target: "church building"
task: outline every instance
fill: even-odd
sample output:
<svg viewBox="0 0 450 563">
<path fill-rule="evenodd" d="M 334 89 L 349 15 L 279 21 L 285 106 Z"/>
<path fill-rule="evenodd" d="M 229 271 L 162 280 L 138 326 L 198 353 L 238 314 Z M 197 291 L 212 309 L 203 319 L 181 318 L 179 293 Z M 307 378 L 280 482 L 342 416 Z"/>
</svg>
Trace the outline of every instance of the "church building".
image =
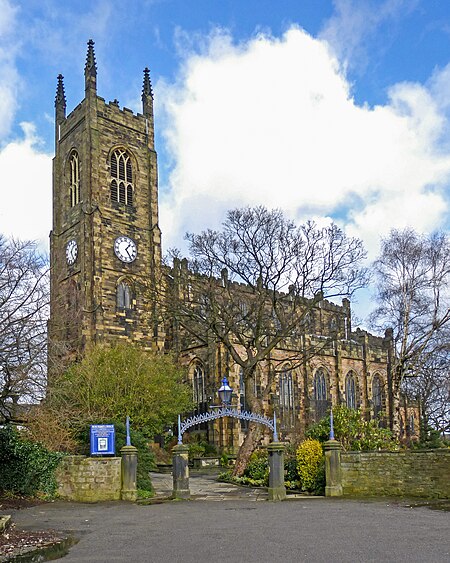
<svg viewBox="0 0 450 563">
<path fill-rule="evenodd" d="M 55 110 L 55 156 L 53 162 L 53 224 L 50 237 L 51 275 L 51 311 L 49 323 L 49 373 L 56 372 L 65 364 L 80 357 L 88 344 L 128 342 L 163 352 L 172 345 L 166 328 L 171 324 L 162 315 L 149 291 L 140 291 L 144 281 L 147 286 L 161 283 L 161 234 L 158 221 L 158 187 L 157 156 L 154 144 L 153 93 L 148 69 L 143 70 L 142 113 L 137 114 L 113 101 L 107 102 L 97 94 L 97 68 L 94 51 L 94 42 L 89 40 L 85 69 L 85 98 L 67 115 L 63 76 L 58 76 Z M 315 312 L 314 330 L 308 336 L 309 342 L 322 338 L 328 339 L 321 353 L 300 367 L 284 369 L 264 406 L 269 416 L 275 411 L 280 421 L 282 438 L 289 438 L 323 416 L 331 405 L 343 403 L 352 408 L 361 408 L 368 418 L 379 417 L 387 424 L 393 413 L 390 379 L 394 351 L 391 331 L 378 338 L 360 329 L 352 331 L 350 303 L 345 298 L 340 306 L 324 300 Z M 213 348 L 193 346 L 178 350 L 180 360 L 186 365 L 197 413 L 207 409 L 222 378 L 226 375 L 234 392 L 234 406 L 245 409 L 245 388 L 239 366 L 235 366 L 218 343 Z M 211 423 L 198 430 L 201 435 L 220 448 L 237 449 L 247 430 L 244 422 L 226 419 Z M 260 393 L 267 381 L 263 370 L 258 376 L 256 393 Z"/>
</svg>

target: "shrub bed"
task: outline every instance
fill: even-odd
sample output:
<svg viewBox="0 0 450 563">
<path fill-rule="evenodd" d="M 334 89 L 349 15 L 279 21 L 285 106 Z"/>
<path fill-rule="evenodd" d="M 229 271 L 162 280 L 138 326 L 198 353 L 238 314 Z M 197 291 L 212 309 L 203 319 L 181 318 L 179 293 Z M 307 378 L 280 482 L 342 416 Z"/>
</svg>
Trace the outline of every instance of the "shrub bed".
<svg viewBox="0 0 450 563">
<path fill-rule="evenodd" d="M 2 459 L 2 469 L 0 473 L 0 492 L 16 495 L 35 496 L 43 495 L 51 497 L 56 493 L 57 487 L 55 476 L 55 471 L 61 459 L 63 454 L 49 451 L 39 443 L 24 439 L 17 430 L 12 427 L 8 426 L 0 429 L 0 459 Z"/>
</svg>

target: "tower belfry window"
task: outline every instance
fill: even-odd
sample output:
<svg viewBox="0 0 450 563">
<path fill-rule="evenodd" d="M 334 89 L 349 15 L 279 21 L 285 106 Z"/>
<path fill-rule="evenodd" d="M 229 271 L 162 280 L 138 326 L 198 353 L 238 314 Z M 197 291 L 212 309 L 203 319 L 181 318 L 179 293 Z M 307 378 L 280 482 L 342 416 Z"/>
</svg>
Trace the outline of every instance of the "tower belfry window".
<svg viewBox="0 0 450 563">
<path fill-rule="evenodd" d="M 73 151 L 70 156 L 69 161 L 69 196 L 70 206 L 73 207 L 80 202 L 80 186 L 79 163 L 79 159 L 77 151 Z"/>
<path fill-rule="evenodd" d="M 133 206 L 133 199 L 134 191 L 132 165 L 130 156 L 124 149 L 117 149 L 112 154 L 110 163 L 111 179 L 110 189 L 111 195 L 111 201 L 119 203 L 128 206 Z"/>
</svg>

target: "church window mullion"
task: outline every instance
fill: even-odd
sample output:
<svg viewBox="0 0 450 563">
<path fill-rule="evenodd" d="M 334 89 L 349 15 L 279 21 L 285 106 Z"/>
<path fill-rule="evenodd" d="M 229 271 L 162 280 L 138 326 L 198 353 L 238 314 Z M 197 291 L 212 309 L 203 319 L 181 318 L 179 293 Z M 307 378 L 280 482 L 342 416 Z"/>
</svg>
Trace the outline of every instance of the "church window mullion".
<svg viewBox="0 0 450 563">
<path fill-rule="evenodd" d="M 130 207 L 133 205 L 134 195 L 134 189 L 132 181 L 133 177 L 131 157 L 123 150 L 117 148 L 112 155 L 110 163 L 111 179 L 110 189 L 111 193 L 111 201 Z"/>
</svg>

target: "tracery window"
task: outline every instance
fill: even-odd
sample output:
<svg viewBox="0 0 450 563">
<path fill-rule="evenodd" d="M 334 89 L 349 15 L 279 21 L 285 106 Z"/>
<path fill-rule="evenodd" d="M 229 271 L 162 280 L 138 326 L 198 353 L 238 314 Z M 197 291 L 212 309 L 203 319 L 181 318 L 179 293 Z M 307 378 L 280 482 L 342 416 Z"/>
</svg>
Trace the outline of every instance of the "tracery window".
<svg viewBox="0 0 450 563">
<path fill-rule="evenodd" d="M 130 285 L 124 281 L 118 282 L 116 294 L 117 306 L 120 309 L 132 309 L 132 291 Z"/>
<path fill-rule="evenodd" d="M 356 384 L 354 375 L 350 372 L 346 378 L 346 403 L 348 408 L 353 409 L 357 409 L 356 398 Z"/>
<path fill-rule="evenodd" d="M 127 206 L 132 206 L 134 197 L 133 173 L 131 159 L 130 155 L 124 149 L 116 149 L 111 156 L 110 168 L 111 172 L 111 184 L 110 188 L 111 192 L 111 200 Z"/>
<path fill-rule="evenodd" d="M 293 376 L 292 371 L 289 369 L 282 372 L 279 377 L 279 405 L 282 427 L 289 429 L 293 426 L 294 420 L 294 412 L 295 404 L 294 391 Z"/>
<path fill-rule="evenodd" d="M 80 185 L 79 162 L 79 157 L 77 151 L 72 151 L 69 160 L 69 198 L 70 206 L 73 207 L 80 202 Z"/>
<path fill-rule="evenodd" d="M 196 364 L 194 368 L 193 375 L 193 401 L 196 406 L 199 410 L 203 411 L 203 407 L 207 400 L 205 381 L 205 373 L 203 368 L 200 364 Z"/>
<path fill-rule="evenodd" d="M 378 418 L 382 412 L 382 387 L 380 377 L 376 374 L 373 379 L 372 386 L 372 398 L 373 404 L 374 418 Z"/>
<path fill-rule="evenodd" d="M 320 420 L 326 415 L 327 407 L 327 395 L 326 376 L 324 370 L 321 368 L 316 371 L 314 379 L 314 390 L 315 412 L 315 419 L 317 423 Z"/>
</svg>

